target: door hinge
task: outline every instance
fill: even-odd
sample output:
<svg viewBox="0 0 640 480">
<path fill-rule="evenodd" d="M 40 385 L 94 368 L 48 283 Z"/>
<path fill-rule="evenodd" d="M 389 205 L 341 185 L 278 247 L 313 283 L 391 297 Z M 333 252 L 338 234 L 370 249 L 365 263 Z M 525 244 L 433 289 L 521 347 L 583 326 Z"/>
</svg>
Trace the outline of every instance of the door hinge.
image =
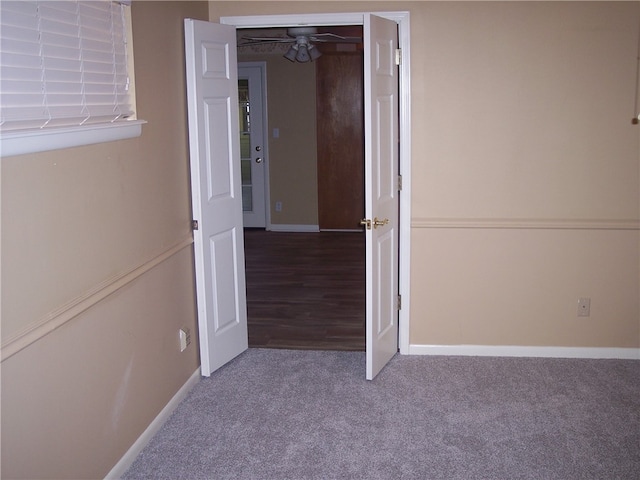
<svg viewBox="0 0 640 480">
<path fill-rule="evenodd" d="M 198 220 L 192 220 L 191 224 L 192 230 L 197 230 L 199 229 L 199 225 Z"/>
<path fill-rule="evenodd" d="M 395 52 L 395 65 L 399 66 L 400 65 L 402 60 L 401 49 L 397 48 Z"/>
<path fill-rule="evenodd" d="M 402 308 L 402 300 L 401 295 L 398 295 L 397 298 L 397 310 L 401 310 Z"/>
<path fill-rule="evenodd" d="M 398 191 L 402 191 L 402 175 L 398 175 Z"/>
</svg>

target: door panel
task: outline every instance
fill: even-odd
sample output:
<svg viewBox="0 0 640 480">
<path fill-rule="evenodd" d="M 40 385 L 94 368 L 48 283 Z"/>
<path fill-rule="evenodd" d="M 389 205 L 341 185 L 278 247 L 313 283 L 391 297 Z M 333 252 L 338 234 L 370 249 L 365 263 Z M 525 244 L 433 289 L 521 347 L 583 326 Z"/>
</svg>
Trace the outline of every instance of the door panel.
<svg viewBox="0 0 640 480">
<path fill-rule="evenodd" d="M 320 230 L 360 230 L 359 222 L 364 213 L 363 75 L 363 62 L 362 51 L 347 53 L 326 53 L 316 61 L 317 130 L 318 196 L 318 217 Z"/>
<path fill-rule="evenodd" d="M 398 245 L 399 195 L 398 186 L 399 164 L 398 127 L 398 66 L 394 63 L 397 46 L 397 23 L 374 15 L 366 14 L 364 27 L 365 58 L 364 62 L 365 108 L 365 215 L 374 224 L 366 230 L 367 276 L 366 378 L 372 380 L 398 351 Z M 377 226 L 375 220 L 381 221 Z"/>
<path fill-rule="evenodd" d="M 242 219 L 242 194 L 240 176 L 238 94 L 235 28 L 201 21 L 185 19 L 185 41 L 192 199 L 193 217 L 198 223 L 198 229 L 194 231 L 194 246 L 201 366 L 202 375 L 207 376 L 243 351 L 247 349 L 247 326 Z"/>
</svg>

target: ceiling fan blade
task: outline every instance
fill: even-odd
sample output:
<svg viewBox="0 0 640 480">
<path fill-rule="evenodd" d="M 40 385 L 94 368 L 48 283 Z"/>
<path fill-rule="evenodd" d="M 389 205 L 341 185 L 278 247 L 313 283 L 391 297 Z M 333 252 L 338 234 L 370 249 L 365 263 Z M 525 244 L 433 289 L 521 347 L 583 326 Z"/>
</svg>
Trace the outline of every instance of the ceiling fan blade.
<svg viewBox="0 0 640 480">
<path fill-rule="evenodd" d="M 346 37 L 331 33 L 321 33 L 319 34 L 314 34 L 310 36 L 310 40 L 318 42 L 325 42 L 348 43 L 362 43 L 362 37 Z"/>
<path fill-rule="evenodd" d="M 278 43 L 295 42 L 296 40 L 295 38 L 275 37 L 242 37 L 242 40 L 247 40 L 248 42 L 259 43 L 269 42 L 270 43 Z"/>
</svg>

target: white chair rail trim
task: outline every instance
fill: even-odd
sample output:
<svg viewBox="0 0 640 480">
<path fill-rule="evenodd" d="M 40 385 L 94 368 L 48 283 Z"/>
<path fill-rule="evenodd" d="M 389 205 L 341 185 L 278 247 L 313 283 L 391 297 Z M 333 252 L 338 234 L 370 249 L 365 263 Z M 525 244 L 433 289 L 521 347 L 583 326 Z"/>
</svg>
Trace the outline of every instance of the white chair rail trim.
<svg viewBox="0 0 640 480">
<path fill-rule="evenodd" d="M 411 223 L 412 228 L 434 229 L 438 228 L 463 229 L 547 229 L 551 230 L 560 229 L 605 230 L 640 230 L 640 220 L 634 219 L 561 219 L 527 218 L 412 218 Z"/>
<path fill-rule="evenodd" d="M 42 318 L 6 339 L 0 347 L 0 363 L 42 338 L 123 287 L 140 277 L 153 268 L 187 247 L 191 246 L 194 238 L 190 235 L 167 250 L 140 264 L 133 267 L 129 270 L 106 280 L 84 294 L 70 301 L 61 307 L 50 312 Z"/>
</svg>

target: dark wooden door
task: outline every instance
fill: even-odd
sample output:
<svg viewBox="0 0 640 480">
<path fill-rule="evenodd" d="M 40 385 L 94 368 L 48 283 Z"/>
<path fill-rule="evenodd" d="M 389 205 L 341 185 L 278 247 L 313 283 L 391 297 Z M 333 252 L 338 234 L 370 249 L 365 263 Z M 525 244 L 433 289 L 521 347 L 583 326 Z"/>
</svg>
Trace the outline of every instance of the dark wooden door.
<svg viewBox="0 0 640 480">
<path fill-rule="evenodd" d="M 317 130 L 319 226 L 321 230 L 360 230 L 359 222 L 364 216 L 364 165 L 363 100 L 363 60 L 362 51 L 354 52 L 327 52 L 317 60 Z"/>
</svg>

